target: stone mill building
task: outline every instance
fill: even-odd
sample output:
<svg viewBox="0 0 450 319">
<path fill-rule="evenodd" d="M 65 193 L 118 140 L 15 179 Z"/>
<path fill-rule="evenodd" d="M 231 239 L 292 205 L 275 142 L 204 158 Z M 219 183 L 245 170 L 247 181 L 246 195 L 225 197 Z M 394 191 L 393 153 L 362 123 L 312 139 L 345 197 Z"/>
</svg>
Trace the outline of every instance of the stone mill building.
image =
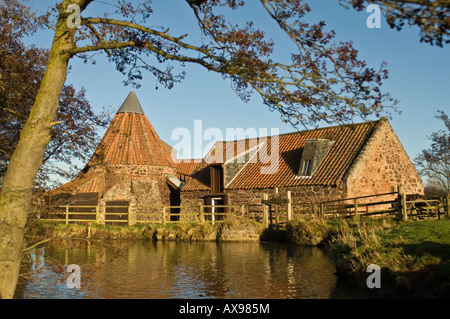
<svg viewBox="0 0 450 319">
<path fill-rule="evenodd" d="M 126 213 L 135 214 L 133 219 L 137 221 L 141 218 L 157 219 L 161 217 L 161 206 L 179 205 L 179 193 L 176 175 L 176 165 L 171 157 L 172 147 L 160 139 L 144 112 L 135 92 L 131 92 L 115 114 L 100 143 L 89 162 L 75 179 L 50 192 L 48 197 L 52 205 L 92 206 L 99 205 L 106 212 L 124 213 L 123 218 L 127 218 Z"/>
<path fill-rule="evenodd" d="M 284 195 L 288 190 L 293 204 L 298 204 L 394 192 L 401 184 L 408 195 L 424 195 L 423 182 L 387 119 L 349 125 L 342 125 L 273 136 L 232 141 L 218 141 L 201 161 L 177 162 L 172 155 L 177 153 L 170 145 L 161 140 L 146 116 L 135 93 L 131 92 L 117 112 L 91 159 L 74 180 L 49 193 L 48 200 L 55 206 L 60 205 L 97 206 L 97 219 L 104 219 L 105 213 L 115 213 L 132 222 L 147 221 L 161 221 L 166 212 L 179 213 L 199 213 L 206 204 L 208 213 L 223 212 L 221 205 L 234 205 L 241 208 L 261 205 L 262 199 L 277 193 Z M 178 206 L 165 210 L 164 206 Z"/>
<path fill-rule="evenodd" d="M 212 206 L 221 204 L 252 207 L 260 206 L 265 194 L 269 199 L 275 197 L 283 197 L 289 190 L 292 202 L 298 209 L 305 203 L 316 203 L 332 200 L 396 192 L 400 184 L 404 187 L 406 194 L 419 196 L 424 194 L 423 182 L 387 119 L 383 118 L 377 121 L 328 127 L 285 134 L 264 138 L 222 142 L 217 142 L 182 187 L 181 202 L 186 208 L 202 205 Z M 209 209 L 214 213 L 214 206 Z"/>
</svg>

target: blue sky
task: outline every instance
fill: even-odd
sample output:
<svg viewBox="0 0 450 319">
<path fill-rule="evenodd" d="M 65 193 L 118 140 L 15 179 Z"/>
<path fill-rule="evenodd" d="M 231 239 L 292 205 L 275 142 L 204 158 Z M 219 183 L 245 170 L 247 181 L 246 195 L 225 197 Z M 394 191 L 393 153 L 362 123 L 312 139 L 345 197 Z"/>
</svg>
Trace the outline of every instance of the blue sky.
<svg viewBox="0 0 450 319">
<path fill-rule="evenodd" d="M 337 41 L 353 41 L 355 48 L 359 50 L 360 58 L 367 61 L 368 65 L 378 69 L 383 60 L 388 63 L 389 78 L 384 85 L 384 89 L 401 102 L 397 105 L 402 114 L 392 113 L 391 124 L 411 159 L 415 158 L 419 152 L 429 146 L 428 136 L 433 132 L 444 127 L 435 117 L 438 109 L 450 113 L 450 45 L 445 48 L 434 47 L 419 42 L 419 29 L 406 27 L 400 32 L 391 29 L 382 17 L 380 30 L 367 28 L 366 20 L 370 13 L 341 8 L 336 0 L 311 1 L 312 12 L 307 16 L 310 21 L 326 20 L 328 30 L 335 29 Z M 76 88 L 84 87 L 87 91 L 87 97 L 93 107 L 99 110 L 104 106 L 111 106 L 114 110 L 118 109 L 131 90 L 135 90 L 147 116 L 161 138 L 171 145 L 175 145 L 177 141 L 171 140 L 172 130 L 182 127 L 193 130 L 195 120 L 202 120 L 203 129 L 210 127 L 218 128 L 225 133 L 226 128 L 278 128 L 280 133 L 287 133 L 295 130 L 291 125 L 282 123 L 278 113 L 269 111 L 259 96 L 254 95 L 250 102 L 245 103 L 234 93 L 228 81 L 223 80 L 221 76 L 207 71 L 198 66 L 187 66 L 185 79 L 169 91 L 160 85 L 159 89 L 155 89 L 157 82 L 151 75 L 145 76 L 138 90 L 123 84 L 124 77 L 103 57 L 98 57 L 96 65 L 84 64 L 78 59 L 73 60 L 67 82 L 74 84 Z M 162 25 L 170 27 L 170 32 L 174 35 L 189 33 L 191 40 L 198 42 L 199 36 L 194 18 L 184 0 L 154 0 L 154 13 L 150 21 L 153 26 Z M 234 12 L 230 18 L 234 21 L 252 20 L 276 42 L 276 56 L 282 59 L 288 58 L 292 48 L 285 35 L 281 33 L 263 10 L 258 1 L 247 1 L 251 4 Z M 50 33 L 41 33 L 28 40 L 42 47 L 50 47 L 52 39 Z M 43 7 L 56 2 L 51 0 L 34 0 L 35 6 Z M 92 16 L 103 4 L 98 4 L 85 14 Z M 206 140 L 203 145 L 209 144 Z"/>
</svg>

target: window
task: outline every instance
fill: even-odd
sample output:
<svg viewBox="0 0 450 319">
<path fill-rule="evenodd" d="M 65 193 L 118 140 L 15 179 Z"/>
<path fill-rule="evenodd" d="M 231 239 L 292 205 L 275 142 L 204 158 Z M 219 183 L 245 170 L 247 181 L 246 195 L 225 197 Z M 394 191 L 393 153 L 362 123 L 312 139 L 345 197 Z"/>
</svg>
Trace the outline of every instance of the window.
<svg viewBox="0 0 450 319">
<path fill-rule="evenodd" d="M 305 141 L 305 144 L 302 150 L 299 168 L 298 172 L 298 176 L 308 177 L 313 175 L 326 157 L 328 153 L 333 146 L 334 142 L 329 140 L 323 139 L 310 139 Z"/>
<path fill-rule="evenodd" d="M 224 168 L 220 165 L 212 165 L 214 166 L 210 166 L 210 179 L 211 193 L 222 193 L 224 188 L 223 169 Z"/>
<path fill-rule="evenodd" d="M 311 160 L 304 160 L 302 164 L 302 166 L 301 175 L 306 176 L 310 176 L 311 174 Z"/>
</svg>

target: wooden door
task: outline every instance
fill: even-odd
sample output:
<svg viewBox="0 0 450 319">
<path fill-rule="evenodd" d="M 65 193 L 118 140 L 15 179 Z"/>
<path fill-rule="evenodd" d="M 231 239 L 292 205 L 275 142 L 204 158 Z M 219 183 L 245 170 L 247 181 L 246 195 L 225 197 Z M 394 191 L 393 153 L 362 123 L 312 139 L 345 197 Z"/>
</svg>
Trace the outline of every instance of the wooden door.
<svg viewBox="0 0 450 319">
<path fill-rule="evenodd" d="M 213 165 L 211 166 L 210 167 L 210 175 L 211 193 L 223 193 L 224 185 L 223 186 L 224 181 L 223 176 L 223 167 L 220 165 Z"/>
</svg>

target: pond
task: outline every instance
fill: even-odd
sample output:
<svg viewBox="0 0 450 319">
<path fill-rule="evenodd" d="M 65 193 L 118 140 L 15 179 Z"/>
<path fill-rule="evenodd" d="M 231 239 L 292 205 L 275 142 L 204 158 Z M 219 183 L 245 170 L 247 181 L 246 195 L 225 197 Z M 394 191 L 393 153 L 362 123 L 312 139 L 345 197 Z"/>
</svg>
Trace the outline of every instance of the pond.
<svg viewBox="0 0 450 319">
<path fill-rule="evenodd" d="M 338 279 L 333 261 L 324 251 L 316 247 L 302 247 L 292 246 L 284 243 L 254 242 L 231 243 L 201 242 L 122 241 L 93 242 L 92 241 L 53 241 L 33 250 L 29 255 L 29 263 L 22 271 L 28 274 L 18 285 L 15 298 L 20 299 L 54 298 L 77 299 L 205 299 L 297 299 L 371 298 L 369 291 L 355 288 Z M 67 265 L 77 265 L 72 267 L 68 273 Z"/>
</svg>

